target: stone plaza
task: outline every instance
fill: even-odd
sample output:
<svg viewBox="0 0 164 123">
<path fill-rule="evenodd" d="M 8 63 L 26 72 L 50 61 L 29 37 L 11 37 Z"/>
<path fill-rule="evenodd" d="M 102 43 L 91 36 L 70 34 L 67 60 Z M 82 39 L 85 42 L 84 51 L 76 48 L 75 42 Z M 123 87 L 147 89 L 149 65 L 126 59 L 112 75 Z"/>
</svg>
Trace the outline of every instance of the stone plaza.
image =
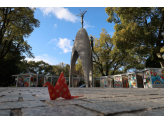
<svg viewBox="0 0 164 123">
<path fill-rule="evenodd" d="M 164 116 L 164 88 L 69 88 L 71 95 L 74 96 L 82 95 L 84 96 L 79 98 L 68 100 L 61 98 L 54 100 L 50 100 L 47 87 L 4 87 L 0 89 L 0 116 Z"/>
</svg>

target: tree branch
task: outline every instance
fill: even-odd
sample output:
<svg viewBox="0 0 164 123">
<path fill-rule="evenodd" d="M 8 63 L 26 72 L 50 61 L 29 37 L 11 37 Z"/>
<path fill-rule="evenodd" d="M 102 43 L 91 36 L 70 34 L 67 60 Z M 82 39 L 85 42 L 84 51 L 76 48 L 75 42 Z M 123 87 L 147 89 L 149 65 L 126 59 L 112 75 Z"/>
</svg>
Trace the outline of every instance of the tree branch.
<svg viewBox="0 0 164 123">
<path fill-rule="evenodd" d="M 9 19 L 7 17 L 9 8 L 7 6 L 6 13 L 4 7 L 3 9 L 3 13 L 4 19 L 2 27 L 0 30 L 0 44 L 2 44 L 2 42 L 4 35 L 6 31 L 6 29 L 9 23 Z M 10 9 L 11 11 L 11 8 Z M 9 12 L 10 14 L 10 11 Z"/>
<path fill-rule="evenodd" d="M 15 56 L 16 52 L 17 52 L 20 45 L 20 43 L 19 43 L 16 48 L 13 55 Z"/>
<path fill-rule="evenodd" d="M 105 39 L 106 46 L 107 44 L 107 48 L 108 50 L 109 46 L 106 40 Z"/>
<path fill-rule="evenodd" d="M 160 46 L 161 36 L 162 30 L 161 30 L 163 26 L 164 22 L 164 15 L 162 13 L 162 21 L 159 29 L 158 38 L 158 42 L 155 44 L 158 46 Z"/>
<path fill-rule="evenodd" d="M 1 56 L 2 56 L 7 43 L 7 40 L 5 40 L 2 51 L 1 52 Z"/>
<path fill-rule="evenodd" d="M 117 56 L 116 54 L 115 56 L 111 62 L 109 64 L 111 65 L 115 60 Z"/>
<path fill-rule="evenodd" d="M 102 75 L 103 76 L 104 76 L 103 69 L 102 63 L 101 65 L 99 62 L 97 62 L 95 57 L 93 55 L 93 57 L 95 61 L 92 62 L 96 62 L 94 63 L 98 64 L 99 67 L 98 68 L 100 71 Z M 99 61 L 99 60 L 98 59 L 98 61 Z"/>
<path fill-rule="evenodd" d="M 95 54 L 98 59 L 99 62 L 99 56 L 94 52 L 93 51 L 94 56 Z M 92 54 L 92 56 L 93 56 L 93 55 Z"/>
<path fill-rule="evenodd" d="M 1 59 L 6 56 L 6 55 L 9 51 L 10 50 L 11 44 L 13 40 L 14 39 L 10 39 L 10 40 L 8 44 L 6 52 L 0 57 Z"/>
<path fill-rule="evenodd" d="M 117 69 L 115 68 L 118 66 L 118 62 L 114 67 L 114 69 L 111 75 L 115 75 L 114 74 Z"/>
<path fill-rule="evenodd" d="M 147 21 L 145 17 L 145 22 L 148 32 L 150 32 L 150 29 L 147 23 Z"/>
</svg>

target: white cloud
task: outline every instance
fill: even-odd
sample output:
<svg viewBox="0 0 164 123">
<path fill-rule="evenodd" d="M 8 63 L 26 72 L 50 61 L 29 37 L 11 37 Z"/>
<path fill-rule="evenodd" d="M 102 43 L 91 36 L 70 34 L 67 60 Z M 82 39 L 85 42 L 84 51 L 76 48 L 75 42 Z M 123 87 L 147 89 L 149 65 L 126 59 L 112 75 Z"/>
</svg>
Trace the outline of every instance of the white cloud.
<svg viewBox="0 0 164 123">
<path fill-rule="evenodd" d="M 87 29 L 89 27 L 95 27 L 90 25 L 85 21 L 84 21 L 83 28 Z"/>
<path fill-rule="evenodd" d="M 54 24 L 54 27 L 57 28 L 57 24 Z"/>
<path fill-rule="evenodd" d="M 53 38 L 55 39 L 51 39 L 51 41 L 46 44 L 55 43 L 56 43 L 57 39 Z"/>
<path fill-rule="evenodd" d="M 72 46 L 70 44 L 71 42 L 72 41 L 66 38 L 62 39 L 63 38 L 59 38 L 59 42 L 58 42 L 57 46 L 62 49 L 64 53 L 67 53 L 72 51 Z"/>
<path fill-rule="evenodd" d="M 55 65 L 59 63 L 55 58 L 46 54 L 42 54 L 44 55 L 35 56 L 34 60 L 33 58 L 27 58 L 24 60 L 31 61 L 35 61 L 35 62 L 43 60 L 45 62 L 51 65 Z"/>
<path fill-rule="evenodd" d="M 78 17 L 70 12 L 67 8 L 59 7 L 42 7 L 39 9 L 43 12 L 44 16 L 47 15 L 48 17 L 49 14 L 53 14 L 54 15 L 59 19 L 63 19 L 67 21 L 69 21 L 75 23 L 77 20 L 78 22 Z"/>
<path fill-rule="evenodd" d="M 54 43 L 57 47 L 58 47 L 63 50 L 64 53 L 67 53 L 72 51 L 72 47 L 74 46 L 71 46 L 71 40 L 70 40 L 66 38 L 59 38 L 59 40 L 55 39 L 51 39 L 51 41 L 46 44 Z M 57 50 L 55 49 L 57 48 L 53 47 L 54 50 Z M 58 53 L 60 54 L 63 52 Z"/>
</svg>

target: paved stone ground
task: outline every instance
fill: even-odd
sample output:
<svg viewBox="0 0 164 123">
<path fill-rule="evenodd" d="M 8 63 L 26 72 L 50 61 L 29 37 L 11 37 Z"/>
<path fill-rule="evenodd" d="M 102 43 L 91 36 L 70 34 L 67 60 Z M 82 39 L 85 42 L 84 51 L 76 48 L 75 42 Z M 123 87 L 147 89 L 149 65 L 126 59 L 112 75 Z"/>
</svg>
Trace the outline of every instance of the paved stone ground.
<svg viewBox="0 0 164 123">
<path fill-rule="evenodd" d="M 164 88 L 152 88 L 148 89 L 142 88 L 70 88 L 71 96 L 81 95 L 85 95 L 82 97 L 70 100 L 66 100 L 62 98 L 59 98 L 55 100 L 50 100 L 47 87 L 36 87 L 38 88 L 30 87 L 20 87 L 16 88 L 8 87 L 3 87 L 5 88 L 0 87 L 0 116 L 164 116 Z"/>
</svg>

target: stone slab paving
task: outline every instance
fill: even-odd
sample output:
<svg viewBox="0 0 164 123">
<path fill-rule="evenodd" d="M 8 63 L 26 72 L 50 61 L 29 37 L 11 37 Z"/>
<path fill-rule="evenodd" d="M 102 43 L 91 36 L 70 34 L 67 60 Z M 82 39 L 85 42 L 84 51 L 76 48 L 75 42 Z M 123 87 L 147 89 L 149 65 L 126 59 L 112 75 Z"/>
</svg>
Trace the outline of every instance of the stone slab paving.
<svg viewBox="0 0 164 123">
<path fill-rule="evenodd" d="M 96 116 L 101 115 L 97 113 L 89 110 L 87 110 L 83 108 L 77 106 L 71 105 L 67 105 L 69 106 L 64 106 L 52 107 L 48 106 L 50 107 L 36 107 L 35 109 L 33 108 L 24 108 L 20 111 L 22 111 L 22 116 Z"/>
<path fill-rule="evenodd" d="M 40 101 L 21 101 L 19 102 L 1 102 L 0 105 L 0 110 L 3 109 L 13 109 L 18 108 L 33 107 L 41 106 L 45 106 L 47 105 Z"/>
<path fill-rule="evenodd" d="M 10 110 L 0 110 L 0 116 L 10 116 Z"/>
<path fill-rule="evenodd" d="M 118 98 L 119 97 L 115 98 L 91 98 L 83 99 L 81 100 L 92 102 L 92 103 L 99 102 L 107 102 L 105 101 L 112 102 L 116 102 L 120 101 L 120 102 L 125 101 L 129 100 L 127 101 L 141 100 L 140 98 L 126 98 L 122 97 Z"/>
<path fill-rule="evenodd" d="M 37 94 L 33 97 L 38 97 L 34 100 L 44 100 L 42 101 L 50 100 L 50 98 L 49 94 Z"/>
<path fill-rule="evenodd" d="M 1 92 L 0 95 L 0 97 L 4 95 L 19 95 L 19 93 L 11 93 Z"/>
<path fill-rule="evenodd" d="M 157 102 L 153 102 L 149 100 L 145 101 L 146 100 L 141 101 L 137 100 L 139 101 L 129 101 L 123 102 L 129 105 L 132 105 L 141 107 L 145 109 L 158 108 L 164 108 L 164 103 Z"/>
<path fill-rule="evenodd" d="M 143 111 L 139 111 L 134 113 L 125 113 L 115 115 L 117 116 L 164 116 L 164 108 L 160 109 L 155 109 L 153 110 L 151 109 Z"/>
<path fill-rule="evenodd" d="M 34 95 L 30 94 L 26 95 L 25 94 L 23 95 L 19 95 L 19 97 L 22 97 L 23 101 L 30 101 L 39 100 L 39 99 L 36 95 L 35 97 L 35 93 Z"/>
<path fill-rule="evenodd" d="M 164 103 L 164 98 L 158 99 L 160 98 L 156 99 L 150 99 L 146 101 L 148 101 L 160 103 Z"/>
<path fill-rule="evenodd" d="M 119 102 L 101 102 L 101 103 L 85 104 L 77 104 L 85 108 L 88 108 L 95 111 L 102 113 L 106 115 L 110 115 L 112 114 L 124 112 L 131 111 L 143 110 L 144 108 L 137 105 L 138 106 L 134 105 L 130 105 L 125 103 Z"/>
<path fill-rule="evenodd" d="M 59 98 L 55 100 L 50 100 L 48 91 L 47 87 L 16 87 L 18 88 L 10 87 L 3 87 L 5 88 L 0 87 L 0 116 L 57 116 L 99 116 L 103 115 L 103 116 L 107 115 L 122 116 L 164 116 L 164 89 L 162 88 L 144 89 L 146 88 L 88 88 L 70 88 L 70 92 L 72 96 L 85 95 L 82 97 L 70 100 L 66 100 L 62 98 Z"/>
<path fill-rule="evenodd" d="M 1 97 L 0 100 L 0 102 L 14 102 L 18 101 L 18 97 L 13 97 L 7 98 L 5 97 Z"/>
<path fill-rule="evenodd" d="M 48 99 L 50 100 L 47 100 L 45 101 L 55 106 L 60 105 L 69 105 L 78 104 L 82 104 L 89 103 L 89 102 L 81 100 L 75 99 L 70 99 L 72 100 L 66 99 L 68 100 L 64 99 L 52 100 Z"/>
</svg>

